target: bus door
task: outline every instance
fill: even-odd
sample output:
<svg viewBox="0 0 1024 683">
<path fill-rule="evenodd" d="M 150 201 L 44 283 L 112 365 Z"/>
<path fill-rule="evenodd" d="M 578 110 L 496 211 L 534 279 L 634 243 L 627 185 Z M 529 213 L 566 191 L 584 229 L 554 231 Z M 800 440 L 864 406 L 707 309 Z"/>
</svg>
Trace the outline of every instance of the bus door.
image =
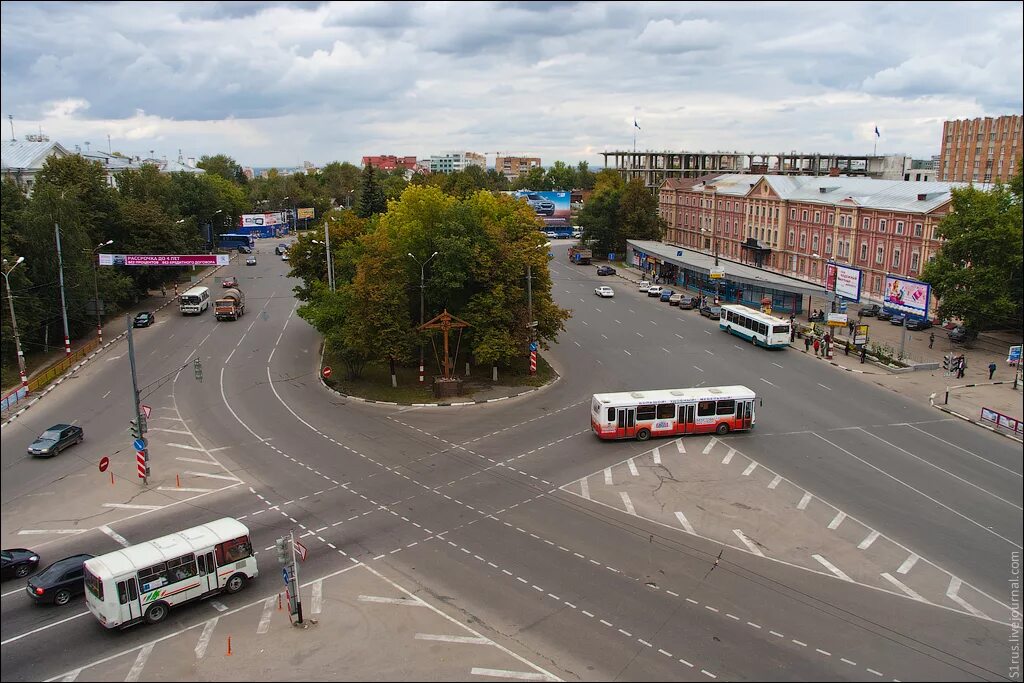
<svg viewBox="0 0 1024 683">
<path fill-rule="evenodd" d="M 636 410 L 634 406 L 627 408 L 617 408 L 616 438 L 630 438 L 635 437 L 636 429 Z"/>
<path fill-rule="evenodd" d="M 677 432 L 684 434 L 695 432 L 695 413 L 696 405 L 691 403 L 679 406 L 679 412 L 677 426 Z"/>
<path fill-rule="evenodd" d="M 139 598 L 138 586 L 136 577 L 134 576 L 117 582 L 116 585 L 120 614 L 119 624 L 124 624 L 134 620 L 142 616 L 142 610 Z"/>
<path fill-rule="evenodd" d="M 217 575 L 215 560 L 213 551 L 198 555 L 196 557 L 198 576 L 202 595 L 220 588 Z"/>
<path fill-rule="evenodd" d="M 749 430 L 752 426 L 754 405 L 754 400 L 745 400 L 743 401 L 738 401 L 738 413 L 741 418 L 741 428 Z"/>
</svg>

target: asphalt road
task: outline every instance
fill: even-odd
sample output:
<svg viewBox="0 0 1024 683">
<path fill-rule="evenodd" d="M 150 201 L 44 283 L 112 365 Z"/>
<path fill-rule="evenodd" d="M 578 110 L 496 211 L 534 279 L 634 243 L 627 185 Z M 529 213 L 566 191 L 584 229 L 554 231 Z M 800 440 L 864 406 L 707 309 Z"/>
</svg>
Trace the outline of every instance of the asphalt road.
<svg viewBox="0 0 1024 683">
<path fill-rule="evenodd" d="M 75 552 L 107 553 L 118 541 L 95 527 L 101 524 L 134 543 L 227 514 L 244 519 L 261 550 L 292 528 L 310 549 L 303 576 L 325 575 L 358 561 L 379 568 L 517 653 L 565 679 L 603 680 L 996 679 L 1008 676 L 1008 628 L 1005 624 L 743 552 L 570 494 L 561 486 L 672 441 L 600 443 L 588 430 L 592 392 L 745 383 L 762 397 L 754 432 L 724 437 L 730 445 L 902 544 L 949 575 L 1007 605 L 1011 554 L 1022 545 L 1020 452 L 1014 443 L 951 419 L 792 350 L 766 351 L 719 332 L 716 323 L 647 298 L 619 278 L 595 277 L 595 268 L 551 261 L 557 301 L 575 312 L 558 344 L 548 355 L 563 379 L 522 399 L 462 408 L 414 408 L 362 404 L 325 391 L 318 382 L 318 336 L 297 315 L 285 264 L 264 254 L 258 266 L 235 268 L 247 297 L 247 315 L 237 322 L 215 323 L 211 314 L 186 319 L 165 308 L 154 327 L 137 334 L 141 385 L 151 385 L 154 407 L 175 406 L 186 428 L 242 484 L 191 500 L 167 499 L 166 507 L 97 516 L 95 509 L 108 493 L 88 477 L 101 453 L 128 459 L 129 379 L 124 345 L 115 347 L 2 431 L 2 543 L 38 547 L 47 561 Z M 5 681 L 53 677 L 211 617 L 208 604 L 178 609 L 164 624 L 108 634 L 76 603 L 61 610 L 32 606 L 17 581 L 3 583 L 0 651 Z M 86 429 L 87 441 L 50 460 L 28 460 L 23 449 L 43 427 L 74 419 Z M 261 579 L 240 594 L 218 599 L 229 608 L 278 592 L 278 569 L 272 553 L 261 553 Z M 79 535 L 21 535 L 7 522 L 21 509 L 39 509 L 50 529 L 74 526 Z M 153 452 L 153 469 L 175 468 L 173 448 Z M 77 476 L 86 486 L 80 496 L 53 495 Z M 616 288 L 614 299 L 598 299 L 592 291 L 600 283 Z M 197 383 L 188 366 L 198 356 L 205 376 Z"/>
</svg>

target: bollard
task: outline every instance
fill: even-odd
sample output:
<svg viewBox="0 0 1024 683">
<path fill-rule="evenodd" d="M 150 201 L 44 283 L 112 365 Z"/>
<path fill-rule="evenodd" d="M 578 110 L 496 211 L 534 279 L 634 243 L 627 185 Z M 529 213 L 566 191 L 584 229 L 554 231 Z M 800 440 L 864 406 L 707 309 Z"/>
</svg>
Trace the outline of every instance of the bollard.
<svg viewBox="0 0 1024 683">
<path fill-rule="evenodd" d="M 945 394 L 944 405 L 948 405 L 948 399 L 949 391 L 948 386 L 945 392 Z"/>
<path fill-rule="evenodd" d="M 180 488 L 180 475 L 176 474 L 176 487 L 179 488 Z"/>
<path fill-rule="evenodd" d="M 226 656 L 232 656 L 231 640 L 231 636 L 228 636 L 227 641 L 227 649 Z"/>
<path fill-rule="evenodd" d="M 114 485 L 114 474 L 112 470 L 110 473 L 110 479 L 111 485 Z"/>
<path fill-rule="evenodd" d="M 278 611 L 282 611 L 283 609 L 283 603 L 281 594 L 279 592 L 278 597 Z"/>
</svg>

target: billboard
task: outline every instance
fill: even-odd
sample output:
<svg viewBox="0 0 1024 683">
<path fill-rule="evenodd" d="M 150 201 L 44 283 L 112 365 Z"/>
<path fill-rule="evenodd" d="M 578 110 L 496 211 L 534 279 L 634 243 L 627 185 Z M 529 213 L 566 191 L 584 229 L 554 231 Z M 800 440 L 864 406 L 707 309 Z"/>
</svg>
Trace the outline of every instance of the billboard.
<svg viewBox="0 0 1024 683">
<path fill-rule="evenodd" d="M 835 293 L 839 296 L 854 302 L 860 302 L 862 278 L 862 271 L 855 268 L 840 265 L 831 261 L 826 263 L 826 289 Z"/>
<path fill-rule="evenodd" d="M 288 231 L 289 224 L 283 212 L 270 212 L 272 213 L 244 214 L 240 217 L 239 232 L 245 234 L 249 234 L 255 237 L 274 237 Z"/>
<path fill-rule="evenodd" d="M 304 219 L 314 219 L 314 208 L 297 208 L 297 218 L 301 220 Z"/>
<path fill-rule="evenodd" d="M 139 255 L 109 254 L 99 253 L 99 266 L 220 266 L 229 264 L 229 254 L 164 255 Z"/>
<path fill-rule="evenodd" d="M 542 191 L 520 190 L 513 193 L 515 197 L 525 200 L 533 209 L 536 215 L 543 220 L 545 227 L 571 227 L 571 208 L 570 203 L 571 195 L 570 191 Z"/>
<path fill-rule="evenodd" d="M 886 275 L 884 288 L 882 295 L 884 308 L 922 319 L 928 319 L 931 294 L 931 286 L 927 283 L 908 279 L 894 275 Z"/>
</svg>

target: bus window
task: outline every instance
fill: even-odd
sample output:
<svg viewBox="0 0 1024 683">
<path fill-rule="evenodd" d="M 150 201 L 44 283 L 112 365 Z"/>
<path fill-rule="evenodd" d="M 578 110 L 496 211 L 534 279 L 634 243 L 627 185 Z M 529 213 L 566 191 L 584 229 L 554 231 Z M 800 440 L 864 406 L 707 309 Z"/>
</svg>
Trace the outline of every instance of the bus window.
<svg viewBox="0 0 1024 683">
<path fill-rule="evenodd" d="M 87 570 L 85 571 L 85 586 L 96 598 L 98 600 L 102 602 L 104 598 L 104 592 L 102 580 Z"/>
<path fill-rule="evenodd" d="M 616 419 L 616 408 L 607 408 L 607 422 L 614 423 Z"/>
<path fill-rule="evenodd" d="M 714 416 L 716 412 L 716 401 L 700 401 L 698 404 L 697 413 L 698 417 Z"/>
<path fill-rule="evenodd" d="M 190 553 L 188 554 L 168 561 L 168 574 L 174 582 L 188 579 L 196 576 L 198 572 L 194 554 Z"/>
<path fill-rule="evenodd" d="M 729 416 L 735 414 L 735 400 L 731 399 L 726 400 L 719 400 L 717 403 L 717 415 L 722 416 Z"/>
<path fill-rule="evenodd" d="M 675 416 L 675 404 L 669 403 L 657 405 L 657 419 L 661 420 L 668 419 L 673 419 Z"/>
<path fill-rule="evenodd" d="M 216 551 L 218 567 L 233 563 L 248 557 L 252 554 L 248 536 L 245 536 L 216 545 Z"/>
<path fill-rule="evenodd" d="M 656 406 L 654 405 L 637 406 L 636 419 L 639 420 L 653 420 L 656 416 Z"/>
</svg>

